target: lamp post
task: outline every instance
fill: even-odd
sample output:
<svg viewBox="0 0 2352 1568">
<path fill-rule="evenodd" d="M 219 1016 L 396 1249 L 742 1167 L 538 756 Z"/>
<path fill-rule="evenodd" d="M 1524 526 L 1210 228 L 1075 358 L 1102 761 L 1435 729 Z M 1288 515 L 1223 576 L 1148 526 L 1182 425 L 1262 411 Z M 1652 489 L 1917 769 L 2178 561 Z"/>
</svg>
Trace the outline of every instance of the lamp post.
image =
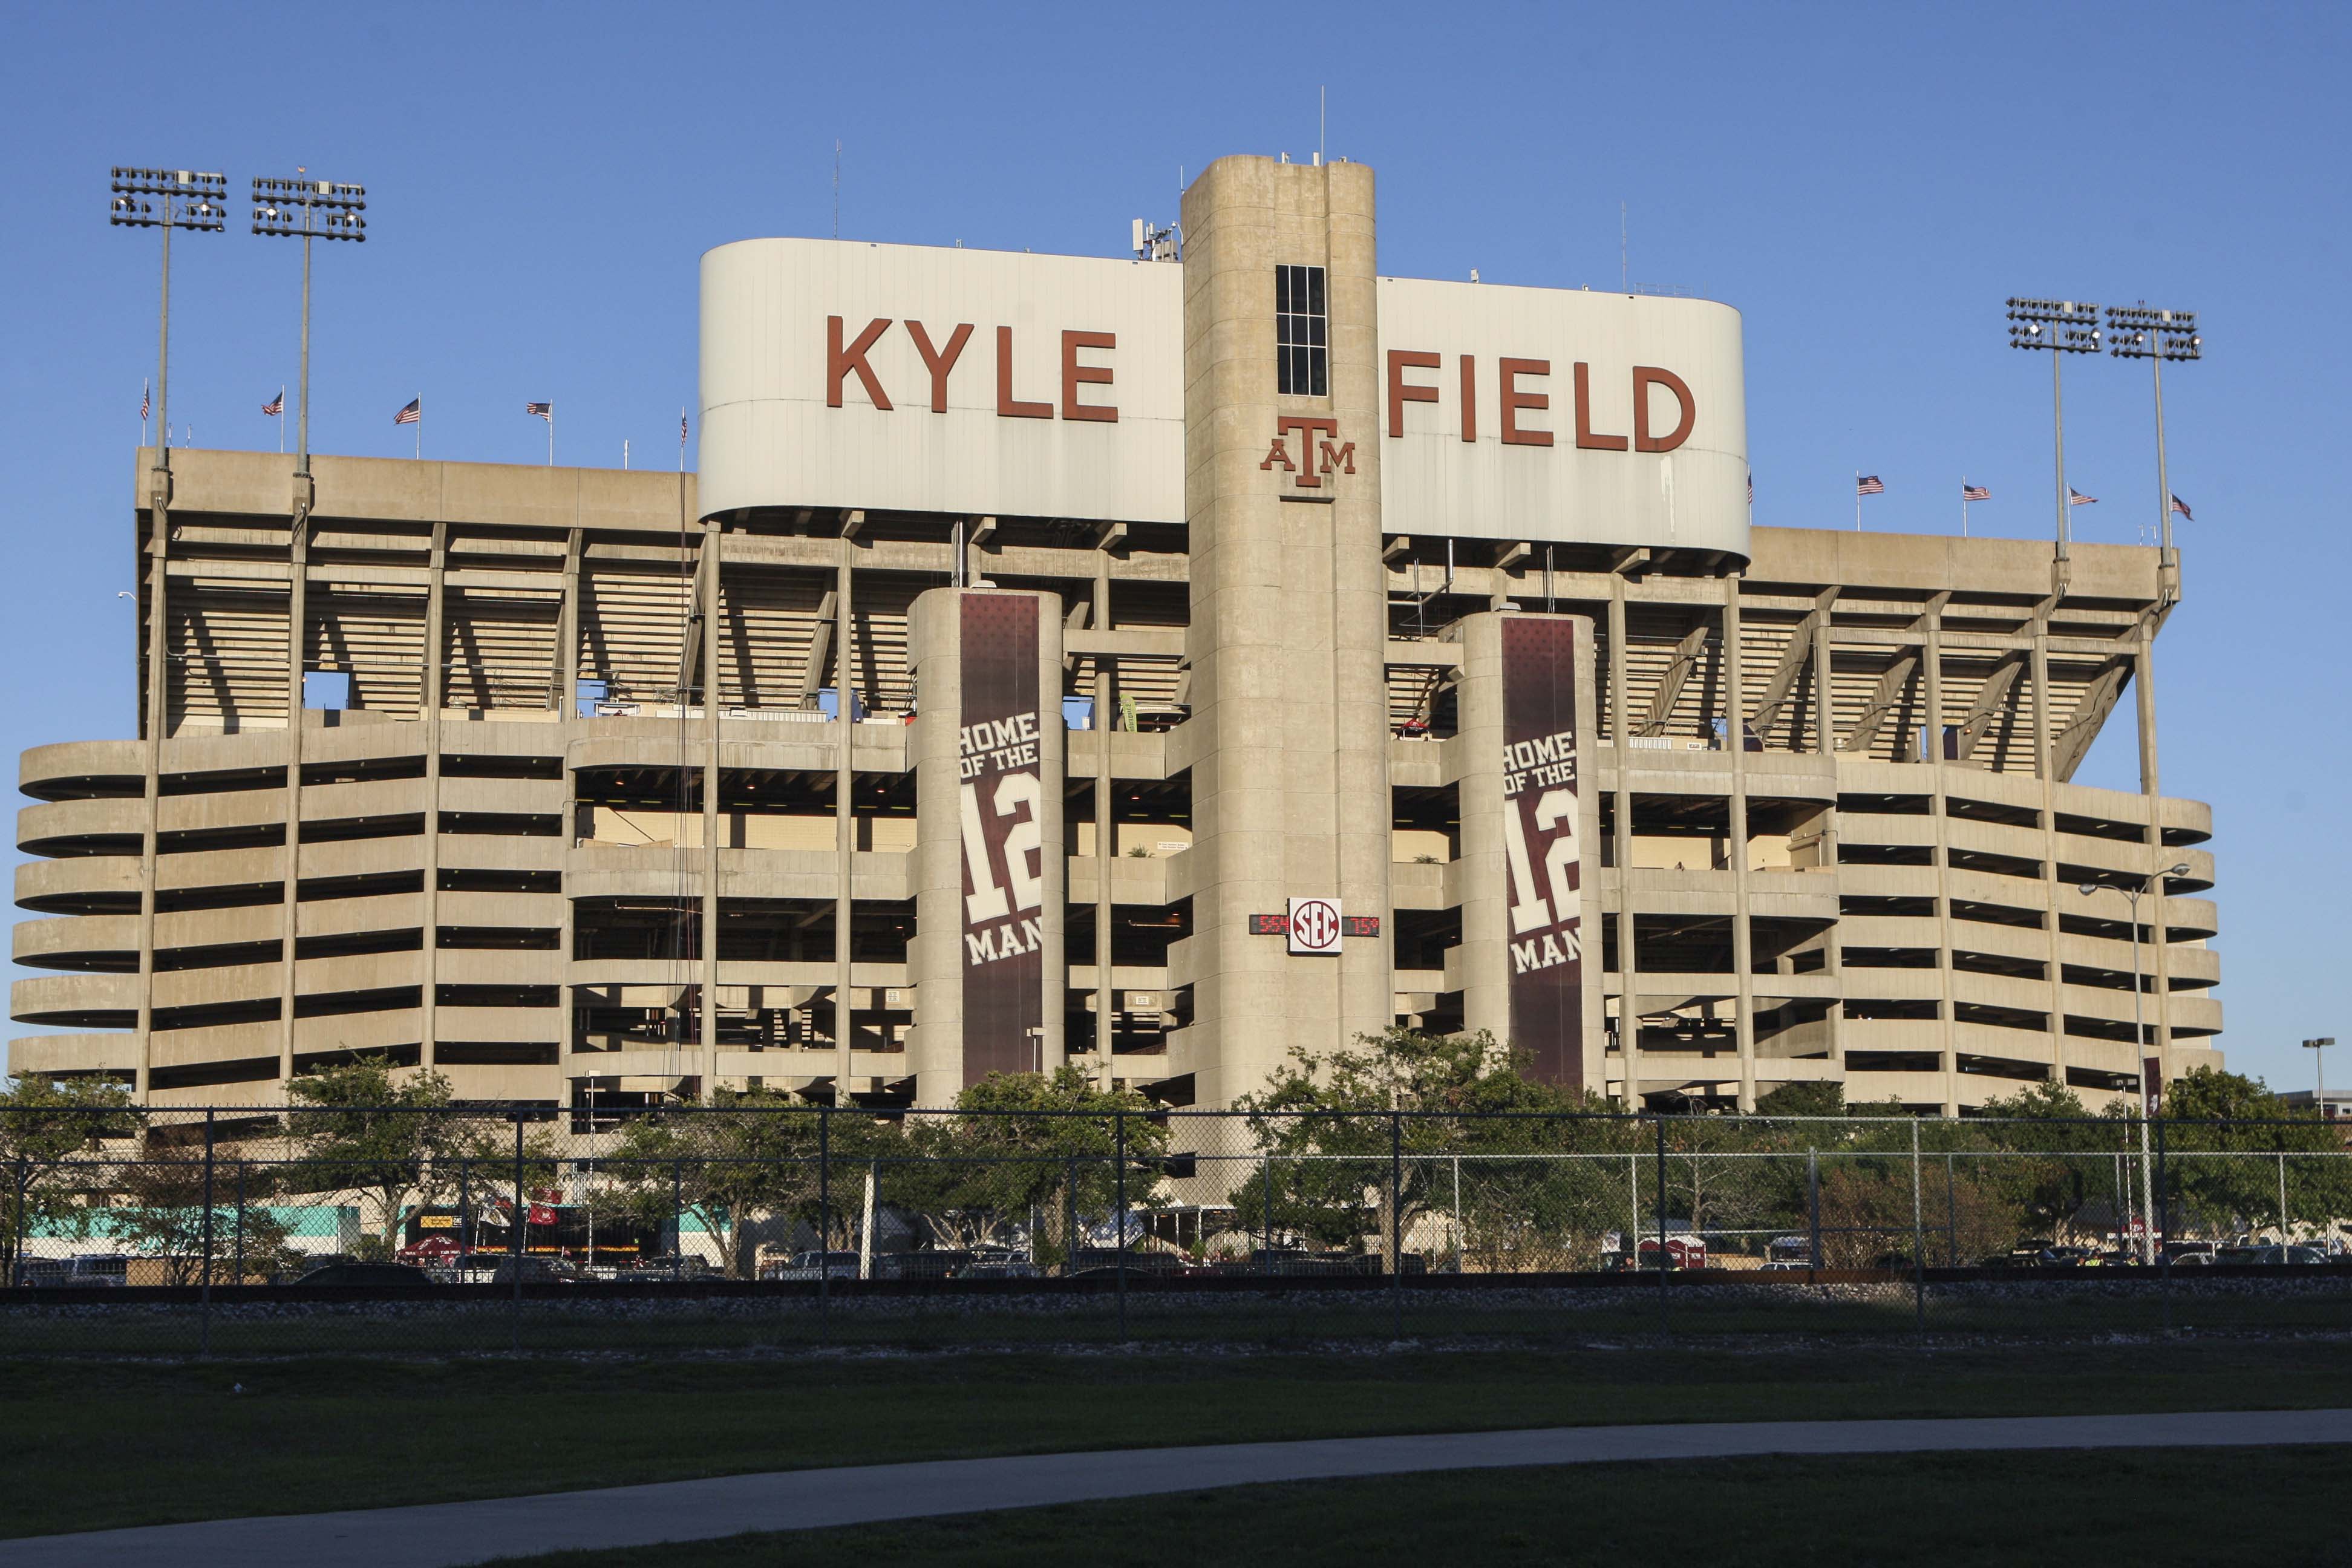
<svg viewBox="0 0 2352 1568">
<path fill-rule="evenodd" d="M 2168 592 L 2171 590 L 2177 567 L 2171 525 L 2172 506 L 2167 470 L 2161 366 L 2167 360 L 2191 362 L 2201 359 L 2201 341 L 2194 312 L 2154 309 L 2144 306 L 2109 308 L 2106 312 L 2111 354 L 2118 358 L 2145 358 L 2152 363 L 2159 504 L 2160 568 L 2165 574 Z"/>
<path fill-rule="evenodd" d="M 365 241 L 364 186 L 321 181 L 255 178 L 252 182 L 252 233 L 301 238 L 303 253 L 297 473 L 309 475 L 308 425 L 312 239 Z"/>
<path fill-rule="evenodd" d="M 2140 898 L 2148 894 L 2159 878 L 2186 876 L 2190 868 L 2185 864 L 2177 864 L 2164 870 L 2147 874 L 2133 886 L 2084 882 L 2077 890 L 2087 899 L 2107 886 L 2126 896 L 2130 908 L 2135 1047 L 2141 1069 L 2142 1114 L 2139 1122 L 2141 1165 L 2141 1206 L 2146 1224 L 2143 1230 L 2142 1262 L 2154 1265 L 2154 1215 L 2149 1124 L 2160 1105 L 2162 1064 L 2160 1057 L 2147 1056 L 2143 1020 L 2137 905 Z"/>
<path fill-rule="evenodd" d="M 2053 421 L 2056 471 L 2056 559 L 2062 563 L 2069 560 L 2070 500 L 2064 474 L 2063 448 L 2062 363 L 2065 353 L 2096 353 L 2100 346 L 2099 307 L 2088 302 L 2016 298 L 2007 300 L 2010 341 L 2012 349 L 2053 351 Z"/>
<path fill-rule="evenodd" d="M 110 223 L 117 226 L 155 226 L 162 230 L 162 300 L 159 326 L 159 364 L 157 379 L 158 468 L 169 470 L 168 369 L 171 232 L 175 228 L 220 233 L 226 226 L 226 178 L 223 174 L 117 166 L 111 170 Z"/>
<path fill-rule="evenodd" d="M 2304 1039 L 2302 1046 L 2315 1051 L 2315 1103 L 2322 1121 L 2328 1120 L 2328 1110 L 2325 1100 L 2324 1049 L 2336 1044 L 2333 1037 Z"/>
</svg>

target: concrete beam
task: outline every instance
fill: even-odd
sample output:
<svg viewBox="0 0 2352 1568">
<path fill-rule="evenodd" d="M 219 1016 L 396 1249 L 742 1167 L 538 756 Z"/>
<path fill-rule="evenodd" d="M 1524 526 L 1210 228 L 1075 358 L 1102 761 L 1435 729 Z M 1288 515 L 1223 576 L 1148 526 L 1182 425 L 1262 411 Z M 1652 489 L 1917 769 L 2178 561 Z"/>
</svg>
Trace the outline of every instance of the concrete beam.
<svg viewBox="0 0 2352 1568">
<path fill-rule="evenodd" d="M 1660 735 L 1672 712 L 1682 689 L 1702 654 L 1709 628 L 1703 621 L 1679 641 L 1673 659 L 1654 689 L 1645 718 L 1633 732 L 1638 736 L 1646 737 Z"/>
<path fill-rule="evenodd" d="M 2059 783 L 2069 782 L 2096 738 L 2130 678 L 2135 654 L 2120 654 L 2110 659 L 2084 691 L 2069 720 L 2053 740 L 2052 776 Z"/>
</svg>

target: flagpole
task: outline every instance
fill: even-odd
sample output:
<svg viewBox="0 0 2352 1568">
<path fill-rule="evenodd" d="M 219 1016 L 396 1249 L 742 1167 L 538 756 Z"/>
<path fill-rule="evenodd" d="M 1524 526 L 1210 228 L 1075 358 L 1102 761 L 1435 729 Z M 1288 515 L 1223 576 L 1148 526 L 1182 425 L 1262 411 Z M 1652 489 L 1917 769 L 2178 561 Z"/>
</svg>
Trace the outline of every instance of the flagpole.
<svg viewBox="0 0 2352 1568">
<path fill-rule="evenodd" d="M 624 466 L 625 471 L 628 471 L 630 468 L 630 441 L 625 437 L 624 447 Z"/>
<path fill-rule="evenodd" d="M 421 460 L 421 444 L 422 424 L 421 397 L 418 401 L 418 417 L 415 423 L 415 456 L 417 460 Z"/>
<path fill-rule="evenodd" d="M 548 429 L 548 464 L 551 468 L 554 465 L 554 446 L 555 440 L 553 424 L 552 405 L 551 402 L 547 416 Z"/>
<path fill-rule="evenodd" d="M 1854 476 L 1855 494 L 1855 531 L 1862 531 L 1862 510 L 1860 486 L 1861 477 L 1857 469 Z"/>
<path fill-rule="evenodd" d="M 141 446 L 142 449 L 148 445 L 148 432 L 150 402 L 152 392 L 152 384 L 142 379 L 142 430 Z"/>
<path fill-rule="evenodd" d="M 1969 503 L 1967 481 L 1963 474 L 1962 485 L 1963 537 L 1969 537 Z"/>
</svg>

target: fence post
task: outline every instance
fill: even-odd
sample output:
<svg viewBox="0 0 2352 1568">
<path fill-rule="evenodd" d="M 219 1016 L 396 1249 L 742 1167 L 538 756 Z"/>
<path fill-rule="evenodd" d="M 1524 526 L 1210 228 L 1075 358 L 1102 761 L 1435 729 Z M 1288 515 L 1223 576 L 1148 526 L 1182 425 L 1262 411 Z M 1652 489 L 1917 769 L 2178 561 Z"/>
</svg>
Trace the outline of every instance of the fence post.
<svg viewBox="0 0 2352 1568">
<path fill-rule="evenodd" d="M 1915 1116 L 1911 1120 L 1914 1227 L 1915 1317 L 1917 1332 L 1924 1338 L 1925 1330 L 1924 1232 L 1921 1156 L 1918 1119 Z"/>
<path fill-rule="evenodd" d="M 247 1207 L 247 1162 L 240 1158 L 237 1170 L 236 1211 L 235 1232 L 235 1266 L 234 1283 L 240 1285 L 247 1283 L 247 1273 L 245 1255 L 245 1239 Z"/>
<path fill-rule="evenodd" d="M 1066 1255 L 1064 1260 L 1064 1278 L 1067 1279 L 1078 1272 L 1077 1255 L 1079 1239 L 1077 1197 L 1077 1163 L 1075 1155 L 1066 1156 L 1065 1184 L 1066 1208 Z"/>
<path fill-rule="evenodd" d="M 1264 1247 L 1261 1256 L 1261 1272 L 1270 1276 L 1273 1272 L 1275 1199 L 1276 1195 L 1275 1156 L 1270 1147 L 1263 1150 L 1264 1163 L 1262 1173 Z"/>
<path fill-rule="evenodd" d="M 1119 1341 L 1123 1343 L 1128 1340 L 1127 1307 L 1127 1249 L 1126 1243 L 1127 1206 L 1126 1178 L 1126 1139 L 1123 1110 L 1114 1110 L 1116 1204 L 1115 1234 L 1117 1262 L 1116 1274 Z"/>
<path fill-rule="evenodd" d="M 459 1227 L 458 1242 L 460 1258 L 467 1258 L 478 1249 L 478 1236 L 473 1222 L 470 1205 L 470 1159 L 460 1158 L 460 1196 L 458 1218 Z"/>
<path fill-rule="evenodd" d="M 683 1279 L 683 1250 L 682 1160 L 673 1159 L 672 1226 L 673 1248 L 673 1282 Z"/>
<path fill-rule="evenodd" d="M 2164 1332 L 2168 1336 L 2173 1332 L 2172 1259 L 2168 1172 L 2167 1161 L 2168 1117 L 2155 1121 L 2156 1191 L 2154 1195 L 2157 1212 L 2153 1218 L 2157 1227 L 2156 1240 L 2159 1270 L 2160 1298 Z"/>
<path fill-rule="evenodd" d="M 207 1108 L 204 1126 L 204 1208 L 201 1230 L 203 1250 L 201 1263 L 200 1356 L 208 1356 L 215 1212 L 215 1111 Z"/>
<path fill-rule="evenodd" d="M 1807 1177 L 1810 1244 L 1808 1262 L 1809 1284 L 1818 1283 L 1817 1276 L 1822 1265 L 1822 1234 L 1818 1154 L 1817 1149 L 1809 1147 Z"/>
<path fill-rule="evenodd" d="M 1666 1132 L 1664 1112 L 1654 1112 L 1656 1154 L 1654 1217 L 1659 1235 L 1658 1304 L 1661 1332 L 1671 1333 L 1668 1298 L 1668 1279 L 1672 1258 L 1666 1244 Z M 1638 1234 L 1635 1239 L 1635 1261 L 1638 1269 Z"/>
<path fill-rule="evenodd" d="M 514 1147 L 514 1208 L 510 1217 L 509 1235 L 510 1267 L 513 1275 L 510 1316 L 510 1350 L 519 1354 L 521 1313 L 524 1231 L 529 1214 L 524 1184 L 524 1125 L 522 1114 L 518 1109 L 513 1114 L 515 1133 Z"/>
<path fill-rule="evenodd" d="M 2285 1177 L 2285 1153 L 2282 1149 L 2277 1155 L 2277 1191 L 2279 1223 L 2279 1244 L 2282 1250 L 2281 1262 L 2286 1262 L 2287 1257 L 2284 1249 L 2290 1245 L 2288 1228 L 2289 1225 Z"/>
<path fill-rule="evenodd" d="M 1947 1213 L 1948 1233 L 1948 1267 L 1958 1268 L 1957 1247 L 1957 1210 L 1955 1154 L 1947 1152 Z"/>
<path fill-rule="evenodd" d="M 26 1210 L 28 1201 L 29 1180 L 27 1156 L 20 1151 L 16 1163 L 15 1183 L 16 1199 L 13 1214 L 10 1260 L 10 1284 L 20 1286 L 26 1282 L 26 1267 L 23 1254 L 26 1239 Z"/>
<path fill-rule="evenodd" d="M 819 1192 L 819 1245 L 817 1255 L 820 1272 L 819 1289 L 819 1327 L 821 1342 L 829 1342 L 829 1297 L 831 1268 L 830 1132 L 831 1105 L 820 1105 Z"/>
<path fill-rule="evenodd" d="M 1402 1113 L 1391 1110 L 1391 1164 L 1389 1190 L 1390 1232 L 1388 1242 L 1388 1261 L 1391 1279 L 1392 1338 L 1402 1340 Z"/>
</svg>

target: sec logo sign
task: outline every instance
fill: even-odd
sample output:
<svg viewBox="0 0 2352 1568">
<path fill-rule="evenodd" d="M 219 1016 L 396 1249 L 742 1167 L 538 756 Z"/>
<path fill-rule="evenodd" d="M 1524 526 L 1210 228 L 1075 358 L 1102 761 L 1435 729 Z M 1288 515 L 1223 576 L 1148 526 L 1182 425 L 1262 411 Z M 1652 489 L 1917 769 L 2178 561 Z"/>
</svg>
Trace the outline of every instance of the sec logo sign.
<svg viewBox="0 0 2352 1568">
<path fill-rule="evenodd" d="M 1315 898 L 1296 898 L 1289 900 L 1289 953 L 1309 955 L 1338 954 L 1341 950 L 1342 922 L 1338 900 Z"/>
</svg>

